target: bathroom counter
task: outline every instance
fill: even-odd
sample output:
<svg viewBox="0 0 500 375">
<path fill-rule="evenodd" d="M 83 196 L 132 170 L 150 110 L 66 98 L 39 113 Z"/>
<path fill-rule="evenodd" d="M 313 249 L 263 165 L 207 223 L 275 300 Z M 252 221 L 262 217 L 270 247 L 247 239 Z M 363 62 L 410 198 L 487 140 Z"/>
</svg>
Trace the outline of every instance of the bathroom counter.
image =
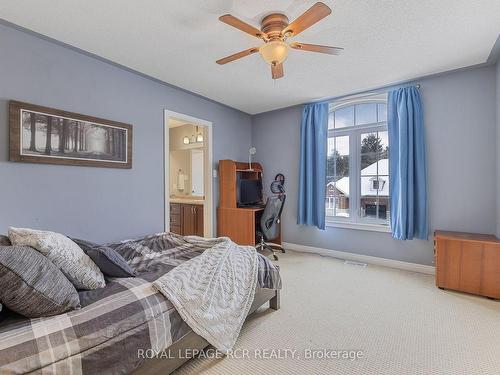
<svg viewBox="0 0 500 375">
<path fill-rule="evenodd" d="M 205 200 L 203 199 L 183 198 L 170 198 L 169 201 L 170 203 L 189 204 L 199 205 L 203 205 L 205 204 Z"/>
</svg>

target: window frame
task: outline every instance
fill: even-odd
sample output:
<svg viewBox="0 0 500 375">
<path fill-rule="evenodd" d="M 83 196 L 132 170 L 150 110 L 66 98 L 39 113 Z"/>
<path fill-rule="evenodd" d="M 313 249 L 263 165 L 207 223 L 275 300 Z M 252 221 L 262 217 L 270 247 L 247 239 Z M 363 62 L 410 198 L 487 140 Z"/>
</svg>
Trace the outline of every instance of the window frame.
<svg viewBox="0 0 500 375">
<path fill-rule="evenodd" d="M 390 222 L 386 220 L 376 219 L 361 216 L 361 138 L 362 134 L 383 131 L 388 131 L 387 120 L 385 121 L 339 128 L 328 128 L 328 137 L 349 136 L 349 191 L 355 194 L 350 193 L 349 206 L 349 217 L 331 216 L 325 215 L 326 226 L 342 228 L 366 230 L 382 232 L 390 232 Z M 354 98 L 330 103 L 329 108 L 329 122 L 332 117 L 332 113 L 340 109 L 358 104 L 387 104 L 387 93 L 364 97 Z M 354 109 L 354 124 L 356 124 L 356 112 Z M 355 175 L 355 179 L 350 177 Z"/>
</svg>

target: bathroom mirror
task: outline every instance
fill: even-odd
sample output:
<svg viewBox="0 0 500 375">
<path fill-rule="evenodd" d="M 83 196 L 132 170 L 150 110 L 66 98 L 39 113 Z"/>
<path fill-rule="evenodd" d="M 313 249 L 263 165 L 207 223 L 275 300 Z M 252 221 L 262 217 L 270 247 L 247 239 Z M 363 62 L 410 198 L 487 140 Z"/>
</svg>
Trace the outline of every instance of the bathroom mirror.
<svg viewBox="0 0 500 375">
<path fill-rule="evenodd" d="M 191 194 L 195 196 L 204 196 L 204 151 L 199 149 L 189 151 L 191 154 Z"/>
</svg>

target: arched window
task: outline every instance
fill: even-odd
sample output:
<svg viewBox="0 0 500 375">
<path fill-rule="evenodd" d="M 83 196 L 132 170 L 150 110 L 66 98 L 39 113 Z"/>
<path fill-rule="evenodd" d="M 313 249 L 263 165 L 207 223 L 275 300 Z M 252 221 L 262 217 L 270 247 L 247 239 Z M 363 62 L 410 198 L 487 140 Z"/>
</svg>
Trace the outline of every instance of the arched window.
<svg viewBox="0 0 500 375">
<path fill-rule="evenodd" d="M 387 231 L 389 222 L 389 165 L 388 161 L 389 147 L 387 124 L 387 99 L 385 94 L 338 101 L 330 104 L 330 109 L 328 129 L 328 147 L 326 209 L 327 221 L 329 225 L 338 226 L 365 226 L 374 229 L 381 226 Z"/>
</svg>

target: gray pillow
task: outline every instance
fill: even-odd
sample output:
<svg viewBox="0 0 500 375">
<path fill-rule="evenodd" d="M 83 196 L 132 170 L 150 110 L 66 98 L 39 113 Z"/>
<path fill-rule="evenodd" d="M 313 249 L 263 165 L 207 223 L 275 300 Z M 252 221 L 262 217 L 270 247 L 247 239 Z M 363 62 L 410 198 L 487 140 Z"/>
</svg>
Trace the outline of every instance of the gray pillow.
<svg viewBox="0 0 500 375">
<path fill-rule="evenodd" d="M 8 237 L 4 235 L 0 235 L 0 246 L 10 246 L 12 245 L 9 238 Z"/>
<path fill-rule="evenodd" d="M 107 246 L 99 245 L 86 241 L 77 239 L 73 239 L 94 262 L 100 269 L 103 274 L 110 277 L 135 277 L 135 272 L 123 257 L 113 249 Z"/>
<path fill-rule="evenodd" d="M 74 286 L 50 260 L 31 247 L 23 246 L 0 246 L 0 292 L 0 299 L 4 305 L 13 311 L 30 318 L 57 315 L 80 306 L 79 296 Z"/>
<path fill-rule="evenodd" d="M 13 245 L 24 246 L 29 246 L 37 250 L 54 263 L 73 284 L 76 288 L 81 289 L 90 290 L 105 287 L 105 281 L 102 273 L 94 262 L 85 254 L 81 248 L 67 237 L 59 233 L 48 231 L 37 230 L 26 228 L 20 228 L 10 227 L 8 234 L 9 238 Z"/>
</svg>

